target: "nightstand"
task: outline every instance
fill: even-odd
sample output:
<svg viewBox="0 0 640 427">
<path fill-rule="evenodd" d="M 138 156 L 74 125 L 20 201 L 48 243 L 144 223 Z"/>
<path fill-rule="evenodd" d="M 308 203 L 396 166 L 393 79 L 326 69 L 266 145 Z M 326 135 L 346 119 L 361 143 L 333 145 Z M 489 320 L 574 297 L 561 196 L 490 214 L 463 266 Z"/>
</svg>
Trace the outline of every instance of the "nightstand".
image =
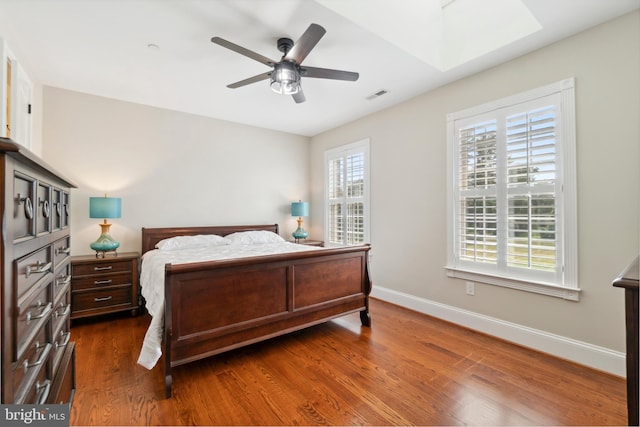
<svg viewBox="0 0 640 427">
<path fill-rule="evenodd" d="M 324 241 L 315 240 L 307 239 L 301 239 L 297 242 L 293 240 L 289 242 L 305 245 L 312 246 L 317 246 L 321 247 L 324 246 Z"/>
<path fill-rule="evenodd" d="M 71 257 L 71 319 L 74 319 L 130 310 L 132 315 L 137 315 L 139 310 L 138 285 L 138 264 L 140 255 L 136 252 L 120 253 L 116 256 L 107 256 L 103 258 L 98 258 L 94 255 L 76 256 Z"/>
</svg>

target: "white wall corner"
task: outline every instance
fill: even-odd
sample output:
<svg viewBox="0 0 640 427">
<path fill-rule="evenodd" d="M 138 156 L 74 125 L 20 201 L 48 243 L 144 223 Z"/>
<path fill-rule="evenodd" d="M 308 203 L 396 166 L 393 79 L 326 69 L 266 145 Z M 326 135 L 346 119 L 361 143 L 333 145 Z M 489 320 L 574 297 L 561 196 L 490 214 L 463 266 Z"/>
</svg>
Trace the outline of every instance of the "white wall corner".
<svg viewBox="0 0 640 427">
<path fill-rule="evenodd" d="M 626 357 L 624 353 L 565 337 L 527 327 L 418 297 L 381 287 L 374 287 L 370 296 L 385 301 L 484 333 L 567 360 L 621 377 L 626 377 Z"/>
</svg>

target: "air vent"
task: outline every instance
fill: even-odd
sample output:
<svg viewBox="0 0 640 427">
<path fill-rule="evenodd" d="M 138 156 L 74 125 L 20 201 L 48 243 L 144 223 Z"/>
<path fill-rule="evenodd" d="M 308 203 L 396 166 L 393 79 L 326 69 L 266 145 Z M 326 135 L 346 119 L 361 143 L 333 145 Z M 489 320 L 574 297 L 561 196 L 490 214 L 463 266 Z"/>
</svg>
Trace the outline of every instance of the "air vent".
<svg viewBox="0 0 640 427">
<path fill-rule="evenodd" d="M 366 98 L 368 100 L 372 100 L 377 98 L 388 93 L 388 91 L 383 89 L 371 95 Z"/>
</svg>

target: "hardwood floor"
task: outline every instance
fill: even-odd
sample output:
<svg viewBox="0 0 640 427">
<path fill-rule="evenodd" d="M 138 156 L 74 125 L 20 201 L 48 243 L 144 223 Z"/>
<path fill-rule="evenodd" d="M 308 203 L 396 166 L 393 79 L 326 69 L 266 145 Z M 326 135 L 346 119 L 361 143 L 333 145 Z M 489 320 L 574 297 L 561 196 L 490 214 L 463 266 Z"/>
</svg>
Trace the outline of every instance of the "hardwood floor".
<svg viewBox="0 0 640 427">
<path fill-rule="evenodd" d="M 135 317 L 110 317 L 73 323 L 72 333 L 77 355 L 77 388 L 71 412 L 70 425 L 476 425 L 626 425 L 626 392 L 624 379 L 576 365 L 377 300 L 371 300 L 372 328 L 361 327 L 357 313 L 295 333 L 173 369 L 173 398 L 164 399 L 164 381 L 160 362 L 151 372 L 135 364 L 149 319 L 148 315 Z"/>
</svg>

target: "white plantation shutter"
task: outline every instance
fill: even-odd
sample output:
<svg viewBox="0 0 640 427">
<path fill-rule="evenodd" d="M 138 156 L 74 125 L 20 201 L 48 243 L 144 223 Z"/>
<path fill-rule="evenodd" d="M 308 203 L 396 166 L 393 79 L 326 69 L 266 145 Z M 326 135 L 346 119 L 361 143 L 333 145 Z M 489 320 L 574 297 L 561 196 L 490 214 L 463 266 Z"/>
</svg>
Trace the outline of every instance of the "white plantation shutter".
<svg viewBox="0 0 640 427">
<path fill-rule="evenodd" d="M 354 144 L 327 151 L 325 155 L 325 204 L 326 208 L 325 223 L 325 244 L 330 245 L 346 245 L 359 244 L 368 242 L 368 179 L 368 139 Z"/>
<path fill-rule="evenodd" d="M 448 184 L 453 196 L 449 209 L 450 213 L 448 275 L 574 299 L 578 297 L 577 292 L 558 292 L 558 287 L 577 289 L 577 246 L 575 240 L 575 130 L 573 83 L 571 79 L 559 83 L 450 115 L 448 119 L 450 164 L 452 168 Z"/>
<path fill-rule="evenodd" d="M 479 123 L 460 130 L 458 142 L 460 152 L 459 159 L 460 213 L 458 217 L 459 243 L 461 259 L 475 262 L 495 264 L 497 259 L 496 196 L 497 192 L 496 181 L 497 174 L 496 151 L 496 122 L 493 120 L 485 123 Z"/>
<path fill-rule="evenodd" d="M 329 183 L 327 188 L 328 192 L 328 223 L 327 221 L 328 228 L 327 239 L 331 242 L 340 242 L 344 241 L 344 236 L 345 228 L 343 219 L 344 215 L 344 198 L 345 192 L 344 188 L 345 176 L 344 158 L 338 158 L 329 160 L 329 172 L 328 177 Z"/>
<path fill-rule="evenodd" d="M 556 227 L 557 222 L 555 205 L 556 193 L 556 105 L 549 105 L 542 108 L 513 115 L 506 118 L 506 123 L 508 218 L 508 266 L 553 272 L 559 267 Z"/>
</svg>

